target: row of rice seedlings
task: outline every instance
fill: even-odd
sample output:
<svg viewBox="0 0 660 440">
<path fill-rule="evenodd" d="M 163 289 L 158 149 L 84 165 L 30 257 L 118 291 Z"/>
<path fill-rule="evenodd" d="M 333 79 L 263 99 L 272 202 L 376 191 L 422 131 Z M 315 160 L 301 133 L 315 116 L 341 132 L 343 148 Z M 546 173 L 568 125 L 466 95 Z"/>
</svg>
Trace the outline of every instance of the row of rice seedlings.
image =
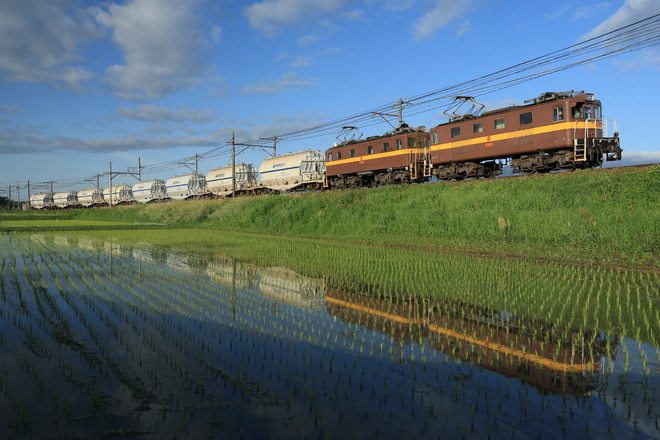
<svg viewBox="0 0 660 440">
<path fill-rule="evenodd" d="M 333 333 L 312 330 L 317 324 L 310 320 L 309 316 L 295 312 L 296 308 L 290 307 L 283 310 L 291 309 L 291 317 L 293 322 L 285 321 L 280 324 L 282 333 L 287 335 L 284 357 L 287 362 L 294 363 L 297 367 L 296 371 L 297 376 L 283 383 L 290 383 L 294 384 L 292 393 L 296 393 L 295 389 L 304 396 L 303 401 L 309 405 L 309 414 L 313 415 L 316 424 L 328 426 L 335 426 L 326 424 L 327 417 L 323 418 L 323 402 L 327 401 L 314 390 L 319 385 L 313 385 L 323 377 L 322 381 L 328 380 L 323 374 L 313 378 L 311 382 L 302 382 L 310 384 L 301 387 L 297 386 L 301 378 L 314 376 L 305 365 L 319 358 L 319 364 L 327 365 L 326 354 L 318 354 L 312 347 L 334 344 L 335 350 L 340 347 L 341 353 L 350 353 L 344 356 L 343 364 L 335 367 L 335 371 L 360 371 L 360 366 L 357 360 L 362 358 L 371 346 L 380 344 L 366 337 L 364 331 L 357 326 L 350 325 L 338 333 L 346 335 L 334 340 L 322 338 L 327 334 Z M 251 296 L 247 298 L 237 296 L 235 302 L 229 301 L 229 305 L 233 307 L 231 317 L 231 332 L 224 337 L 229 339 L 231 344 L 235 344 L 234 349 L 229 351 L 228 356 L 235 358 L 234 362 L 225 361 L 225 365 L 232 371 L 241 371 L 245 374 L 265 368 L 269 363 L 261 358 L 268 355 L 268 348 L 273 346 L 269 342 L 272 337 L 267 333 L 269 320 L 265 317 L 258 327 L 254 328 L 257 316 L 254 312 L 258 306 L 268 311 L 275 302 L 261 299 L 255 299 Z M 405 396 L 410 396 L 410 387 L 403 386 L 388 394 L 389 398 L 381 397 L 378 401 L 381 407 L 385 401 L 388 407 L 395 410 L 395 400 L 400 407 L 404 407 Z M 358 381 L 347 382 L 345 376 L 334 384 L 334 389 L 340 395 L 343 384 L 345 398 L 341 402 L 346 402 L 355 399 L 356 391 L 352 388 Z M 389 348 L 395 348 L 406 359 L 410 359 L 413 354 L 413 342 L 402 344 L 400 340 L 394 339 L 380 339 L 389 342 Z M 340 417 L 355 421 L 355 416 L 348 411 L 339 411 Z M 185 310 L 198 304 L 195 300 L 190 300 L 181 307 Z M 362 369 L 359 374 L 360 377 L 368 377 L 370 372 L 378 371 L 373 369 L 367 370 Z M 466 393 L 456 392 L 456 403 L 464 397 Z M 276 373 L 278 378 L 287 374 L 285 367 Z M 187 352 L 201 359 L 205 358 L 204 353 Z M 301 423 L 299 429 L 310 428 L 310 424 Z M 303 343 L 302 347 L 292 342 L 298 339 Z M 269 377 L 275 377 L 272 367 Z M 130 296 L 124 295 L 126 299 L 138 294 L 134 293 Z M 178 292 L 177 295 L 185 295 L 185 292 Z M 469 424 L 463 427 L 468 432 Z M 468 309 L 463 309 L 461 313 L 465 314 Z M 194 321 L 193 316 L 185 319 Z M 281 303 L 276 310 L 282 310 Z M 129 274 L 129 278 L 134 278 L 134 274 Z M 354 374 L 348 376 L 354 378 L 358 376 Z M 188 322 L 193 326 L 193 321 L 183 321 Z M 110 293 L 103 291 L 99 293 L 106 294 Z M 395 394 L 400 398 L 392 398 Z M 182 331 L 186 332 L 184 324 Z M 279 385 L 284 388 L 289 385 Z M 157 300 L 156 296 L 150 300 Z M 177 311 L 177 315 L 180 313 L 184 311 Z M 273 351 L 270 356 L 275 356 Z M 188 295 L 192 291 L 188 289 Z M 449 380 L 449 372 L 446 379 Z M 364 383 L 360 386 L 364 389 Z M 331 366 L 336 363 L 330 362 Z M 195 292 L 195 296 L 200 293 Z M 505 394 L 510 395 L 510 391 Z"/>
</svg>

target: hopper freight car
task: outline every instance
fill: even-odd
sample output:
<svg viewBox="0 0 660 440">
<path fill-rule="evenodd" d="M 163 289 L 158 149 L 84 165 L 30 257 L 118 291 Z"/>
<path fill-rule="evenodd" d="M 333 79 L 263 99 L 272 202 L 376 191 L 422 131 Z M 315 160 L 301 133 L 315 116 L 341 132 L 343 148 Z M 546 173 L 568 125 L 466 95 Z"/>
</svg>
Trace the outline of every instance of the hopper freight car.
<svg viewBox="0 0 660 440">
<path fill-rule="evenodd" d="M 234 189 L 234 182 L 232 182 L 232 166 L 226 166 L 211 170 L 206 176 L 206 180 L 208 191 L 214 195 L 222 197 L 232 196 Z M 258 173 L 255 167 L 251 164 L 240 163 L 235 165 L 235 189 L 237 194 L 254 189 L 258 183 Z"/>
<path fill-rule="evenodd" d="M 52 208 L 55 206 L 53 197 L 53 193 L 39 193 L 31 196 L 30 199 L 30 204 L 32 209 L 47 209 Z"/>
<path fill-rule="evenodd" d="M 112 187 L 108 187 L 104 188 L 103 193 L 103 197 L 106 203 L 113 204 L 111 205 L 128 204 L 134 202 L 134 199 L 131 186 L 128 184 L 121 184 L 119 185 L 113 185 Z"/>
<path fill-rule="evenodd" d="M 147 203 L 165 200 L 167 197 L 165 182 L 161 178 L 148 181 L 140 181 L 133 185 L 132 192 L 135 201 L 141 203 Z"/>
<path fill-rule="evenodd" d="M 490 177 L 501 173 L 502 163 L 509 162 L 514 173 L 532 173 L 566 169 L 590 168 L 602 165 L 604 155 L 608 161 L 621 159 L 621 150 L 615 121 L 603 119 L 601 102 L 595 99 L 593 94 L 572 91 L 557 93 L 548 92 L 530 101 L 530 105 L 514 106 L 487 112 L 482 115 L 471 110 L 462 115 L 455 111 L 450 115 L 450 121 L 431 128 L 431 157 L 434 175 L 441 180 L 486 177 Z M 468 102 L 473 110 L 477 104 L 471 97 L 456 97 L 457 108 Z"/>
<path fill-rule="evenodd" d="M 167 196 L 173 199 L 179 200 L 183 199 L 194 198 L 207 194 L 207 186 L 205 178 L 202 174 L 196 173 L 187 174 L 170 177 L 166 182 L 166 188 Z"/>
<path fill-rule="evenodd" d="M 58 192 L 53 195 L 53 200 L 55 207 L 62 209 L 67 208 L 75 207 L 79 205 L 78 201 L 77 192 L 75 191 L 67 191 L 63 192 Z"/>
<path fill-rule="evenodd" d="M 429 136 L 424 127 L 412 128 L 401 122 L 398 128 L 389 132 L 382 136 L 375 136 L 362 140 L 349 140 L 337 144 L 326 152 L 327 184 L 331 189 L 353 188 L 398 183 L 424 182 L 430 178 Z"/>
<path fill-rule="evenodd" d="M 273 192 L 316 190 L 321 189 L 324 181 L 325 173 L 325 163 L 323 154 L 319 151 L 313 150 L 306 150 L 304 151 L 277 156 L 266 159 L 261 165 L 259 171 L 261 179 L 261 185 L 265 188 Z"/>
<path fill-rule="evenodd" d="M 82 190 L 78 192 L 78 202 L 81 206 L 86 207 L 90 207 L 103 205 L 105 202 L 103 196 L 103 189 L 96 187 L 98 188 L 93 188 Z"/>
</svg>

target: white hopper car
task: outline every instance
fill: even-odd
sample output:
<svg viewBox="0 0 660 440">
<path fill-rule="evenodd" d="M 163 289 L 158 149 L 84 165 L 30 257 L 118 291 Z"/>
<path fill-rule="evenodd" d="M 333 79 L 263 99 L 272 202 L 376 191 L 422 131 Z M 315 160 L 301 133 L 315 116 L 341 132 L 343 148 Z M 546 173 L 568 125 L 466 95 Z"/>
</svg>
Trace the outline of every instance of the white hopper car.
<svg viewBox="0 0 660 440">
<path fill-rule="evenodd" d="M 206 176 L 206 181 L 208 189 L 214 195 L 227 197 L 232 195 L 233 190 L 232 173 L 232 165 L 211 170 Z M 258 172 L 252 164 L 241 163 L 235 165 L 235 187 L 237 192 L 249 190 L 257 186 L 258 180 Z"/>
<path fill-rule="evenodd" d="M 168 197 L 166 190 L 165 180 L 157 179 L 147 181 L 140 181 L 133 185 L 132 192 L 135 201 L 142 203 L 147 203 L 157 201 L 161 201 L 167 199 Z"/>
<path fill-rule="evenodd" d="M 64 208 L 77 206 L 79 204 L 78 202 L 77 191 L 66 191 L 64 192 L 58 192 L 53 195 L 53 199 L 54 205 L 58 208 Z"/>
<path fill-rule="evenodd" d="M 97 187 L 78 191 L 78 203 L 84 207 L 98 206 L 105 203 L 103 195 L 103 190 Z"/>
<path fill-rule="evenodd" d="M 168 197 L 179 200 L 184 199 L 198 197 L 207 194 L 207 186 L 205 178 L 202 174 L 196 173 L 191 173 L 170 177 L 166 183 L 166 190 Z"/>
<path fill-rule="evenodd" d="M 39 193 L 31 196 L 30 199 L 30 204 L 33 209 L 46 209 L 54 207 L 53 193 Z"/>
<path fill-rule="evenodd" d="M 261 165 L 259 170 L 261 178 L 261 182 L 262 186 L 271 190 L 279 192 L 284 192 L 294 190 L 316 190 L 321 189 L 324 180 L 325 172 L 325 161 L 323 152 L 312 150 L 306 150 L 304 151 L 277 156 L 266 159 Z"/>
<path fill-rule="evenodd" d="M 112 187 L 108 187 L 104 188 L 103 192 L 103 196 L 106 203 L 110 203 L 114 205 L 132 203 L 134 199 L 131 186 L 128 184 L 122 184 L 118 185 L 113 185 Z"/>
</svg>

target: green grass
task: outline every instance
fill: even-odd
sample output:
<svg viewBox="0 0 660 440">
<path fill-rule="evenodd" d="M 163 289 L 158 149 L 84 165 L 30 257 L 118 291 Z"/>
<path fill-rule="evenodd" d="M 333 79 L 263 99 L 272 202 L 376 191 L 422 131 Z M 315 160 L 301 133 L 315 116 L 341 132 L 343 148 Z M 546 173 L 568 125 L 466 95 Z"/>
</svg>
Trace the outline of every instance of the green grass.
<svg viewBox="0 0 660 440">
<path fill-rule="evenodd" d="M 200 200 L 58 212 L 30 213 L 25 222 L 40 227 L 39 217 L 95 222 L 102 221 L 116 222 L 124 227 L 155 227 L 136 223 L 163 223 L 171 227 L 186 227 L 317 238 L 365 243 L 429 247 L 433 249 L 570 260 L 601 265 L 659 267 L 660 258 L 660 165 L 646 167 L 600 169 L 516 178 L 394 186 L 380 188 L 299 195 L 265 196 L 232 200 Z M 1 215 L 0 229 L 7 230 L 13 228 L 2 221 L 13 216 Z"/>
</svg>

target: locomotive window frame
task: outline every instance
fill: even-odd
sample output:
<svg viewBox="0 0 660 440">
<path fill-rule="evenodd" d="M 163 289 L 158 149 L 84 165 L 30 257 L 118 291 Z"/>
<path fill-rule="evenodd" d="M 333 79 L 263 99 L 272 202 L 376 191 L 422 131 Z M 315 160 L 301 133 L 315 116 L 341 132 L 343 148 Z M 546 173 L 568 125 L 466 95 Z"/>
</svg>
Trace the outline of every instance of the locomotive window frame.
<svg viewBox="0 0 660 440">
<path fill-rule="evenodd" d="M 506 128 L 505 127 L 505 119 L 503 118 L 498 118 L 494 120 L 494 128 L 497 130 Z"/>
<path fill-rule="evenodd" d="M 333 155 L 332 153 L 328 153 L 328 162 L 331 162 L 333 159 Z"/>
<path fill-rule="evenodd" d="M 397 150 L 401 150 L 403 148 L 403 144 L 401 139 L 398 139 L 396 140 Z"/>
<path fill-rule="evenodd" d="M 373 153 L 373 145 L 369 145 L 367 148 L 368 152 L 368 155 L 372 155 Z"/>
<path fill-rule="evenodd" d="M 337 154 L 337 160 L 341 160 L 341 151 L 338 151 Z"/>
<path fill-rule="evenodd" d="M 355 157 L 355 151 L 354 149 L 350 149 L 350 156 L 351 158 Z"/>
<path fill-rule="evenodd" d="M 564 116 L 563 107 L 559 106 L 560 107 L 554 107 L 553 110 L 553 122 L 559 122 L 564 120 Z"/>
<path fill-rule="evenodd" d="M 408 140 L 408 148 L 416 148 L 416 141 L 415 137 L 409 137 Z"/>
<path fill-rule="evenodd" d="M 482 133 L 483 131 L 483 123 L 479 122 L 480 123 L 474 123 L 473 126 L 473 133 Z"/>
<path fill-rule="evenodd" d="M 432 143 L 434 144 L 438 144 L 438 134 L 437 132 L 433 132 L 432 135 Z"/>
<path fill-rule="evenodd" d="M 451 130 L 451 137 L 454 138 L 461 136 L 461 127 L 459 126 L 455 127 L 452 127 Z"/>
<path fill-rule="evenodd" d="M 389 149 L 389 142 L 384 142 L 383 147 L 383 152 L 387 152 L 391 151 Z"/>
<path fill-rule="evenodd" d="M 525 125 L 533 123 L 533 119 L 532 112 L 525 112 L 527 113 L 522 113 L 519 115 L 520 125 Z"/>
</svg>

